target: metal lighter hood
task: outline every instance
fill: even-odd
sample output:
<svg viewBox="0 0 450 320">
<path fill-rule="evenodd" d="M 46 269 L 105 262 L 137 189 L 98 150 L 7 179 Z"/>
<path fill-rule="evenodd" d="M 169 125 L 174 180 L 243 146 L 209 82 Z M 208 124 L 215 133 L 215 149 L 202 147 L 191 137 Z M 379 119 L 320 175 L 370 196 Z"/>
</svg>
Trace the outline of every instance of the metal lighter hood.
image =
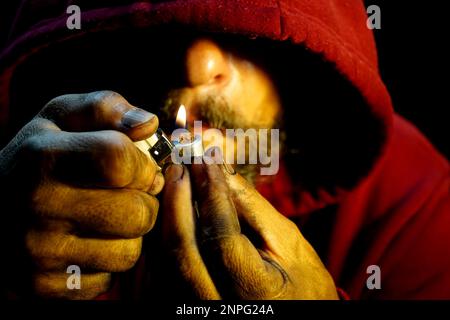
<svg viewBox="0 0 450 320">
<path fill-rule="evenodd" d="M 161 166 L 165 161 L 171 154 L 174 146 L 170 140 L 164 132 L 159 128 L 152 136 L 145 140 L 134 143 L 138 148 L 146 154 L 150 156 Z"/>
</svg>

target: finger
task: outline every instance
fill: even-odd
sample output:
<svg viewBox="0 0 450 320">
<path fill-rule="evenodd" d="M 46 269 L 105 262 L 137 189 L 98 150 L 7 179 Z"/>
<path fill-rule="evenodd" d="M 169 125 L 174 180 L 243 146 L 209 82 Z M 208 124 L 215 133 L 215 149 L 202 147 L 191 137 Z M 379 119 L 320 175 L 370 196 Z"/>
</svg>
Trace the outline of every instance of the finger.
<svg viewBox="0 0 450 320">
<path fill-rule="evenodd" d="M 230 197 L 224 174 L 219 166 L 215 164 L 202 164 L 200 165 L 192 165 L 192 173 L 199 204 L 199 225 L 202 242 L 202 248 L 203 256 L 217 284 L 222 288 L 218 291 L 231 295 L 236 294 L 241 298 L 257 297 L 262 298 L 271 297 L 275 286 L 277 290 L 284 281 L 279 269 L 275 268 L 272 262 L 262 257 L 259 252 L 245 235 L 241 234 L 236 210 Z M 231 286 L 233 292 L 228 292 Z"/>
<path fill-rule="evenodd" d="M 152 186 L 156 173 L 159 169 L 155 163 L 141 152 L 126 135 L 116 131 L 99 131 L 93 132 L 67 133 L 69 132 L 50 133 L 34 136 L 26 140 L 22 147 L 22 159 L 37 168 L 39 172 L 45 172 L 59 179 L 75 184 L 88 187 L 132 188 L 147 191 Z"/>
<path fill-rule="evenodd" d="M 195 214 L 192 204 L 191 187 L 187 169 L 179 165 L 172 165 L 165 171 L 166 186 L 163 199 L 163 204 L 164 212 L 162 218 L 164 241 L 169 251 L 174 257 L 182 277 L 193 290 L 199 299 L 219 299 L 220 296 L 210 277 L 200 254 L 196 239 Z"/>
<path fill-rule="evenodd" d="M 148 138 L 155 132 L 158 127 L 158 118 L 153 114 L 142 109 L 135 107 L 128 103 L 126 99 L 119 94 L 111 91 L 98 91 L 85 94 L 71 94 L 58 97 L 49 102 L 41 111 L 38 116 L 53 121 L 61 130 L 74 132 L 106 130 L 115 130 L 120 131 L 128 135 L 131 140 L 136 141 L 142 140 Z"/>
<path fill-rule="evenodd" d="M 201 228 L 201 235 L 204 240 L 235 236 L 240 234 L 240 227 L 236 210 L 230 197 L 228 187 L 226 183 L 224 175 L 218 165 L 202 163 L 200 164 L 192 164 L 191 169 L 195 193 L 198 200 L 200 214 L 199 221 Z"/>
<path fill-rule="evenodd" d="M 290 240 L 286 237 L 302 237 L 298 227 L 290 220 L 281 214 L 244 178 L 238 174 L 230 174 L 224 171 L 224 173 L 230 192 L 232 199 L 240 218 L 257 233 L 261 237 L 272 252 L 283 252 L 284 249 L 281 246 L 276 248 L 272 247 Z M 273 241 L 281 237 L 285 241 Z"/>
<path fill-rule="evenodd" d="M 242 177 L 237 174 L 226 174 L 226 179 L 232 195 L 233 200 L 238 211 L 240 219 L 245 220 L 248 225 L 260 236 L 264 244 L 262 249 L 269 261 L 272 261 L 272 266 L 279 270 L 283 279 L 280 283 L 286 283 L 289 277 L 283 270 L 281 266 L 288 268 L 292 263 L 292 259 L 293 255 L 306 266 L 303 271 L 305 275 L 312 271 L 314 274 L 308 278 L 328 279 L 333 284 L 331 288 L 327 286 L 322 286 L 326 292 L 328 289 L 327 297 L 331 299 L 336 299 L 336 294 L 333 282 L 330 276 L 315 250 L 311 245 L 303 236 L 296 224 L 281 214 Z M 275 287 L 271 292 L 282 292 Z"/>
<path fill-rule="evenodd" d="M 105 292 L 109 289 L 111 280 L 111 274 L 107 273 L 80 274 L 80 289 L 68 289 L 68 280 L 71 274 L 63 273 L 58 273 L 48 272 L 50 273 L 39 272 L 33 276 L 33 283 L 34 293 L 44 298 L 72 299 L 81 300 L 88 299 L 86 300 L 92 299 Z"/>
<path fill-rule="evenodd" d="M 158 195 L 162 190 L 165 184 L 164 176 L 163 176 L 162 172 L 158 171 L 155 176 L 153 183 L 148 192 L 150 194 L 154 196 Z"/>
<path fill-rule="evenodd" d="M 82 272 L 92 270 L 104 272 L 121 272 L 126 271 L 133 267 L 141 254 L 142 238 L 130 239 L 104 239 L 82 238 L 72 235 L 50 232 L 39 230 L 31 230 L 26 237 L 26 247 L 31 258 L 38 270 L 57 271 L 66 270 L 69 265 L 76 265 L 80 267 Z"/>
<path fill-rule="evenodd" d="M 83 189 L 52 182 L 40 187 L 32 197 L 31 210 L 40 218 L 44 220 L 57 220 L 70 221 L 74 226 L 72 232 L 76 232 L 125 238 L 136 238 L 142 236 L 152 229 L 156 220 L 159 207 L 159 203 L 156 198 L 144 192 L 126 189 L 115 189 L 111 190 L 101 189 Z"/>
</svg>

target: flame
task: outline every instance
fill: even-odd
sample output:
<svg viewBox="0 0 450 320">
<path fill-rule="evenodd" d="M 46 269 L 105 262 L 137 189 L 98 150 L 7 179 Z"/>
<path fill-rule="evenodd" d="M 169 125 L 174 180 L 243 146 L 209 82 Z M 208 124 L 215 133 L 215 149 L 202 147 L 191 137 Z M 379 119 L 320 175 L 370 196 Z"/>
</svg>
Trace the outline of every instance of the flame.
<svg viewBox="0 0 450 320">
<path fill-rule="evenodd" d="M 187 119 L 186 109 L 184 105 L 182 103 L 179 108 L 176 119 L 176 123 L 178 127 L 185 128 L 186 126 L 186 117 Z"/>
</svg>

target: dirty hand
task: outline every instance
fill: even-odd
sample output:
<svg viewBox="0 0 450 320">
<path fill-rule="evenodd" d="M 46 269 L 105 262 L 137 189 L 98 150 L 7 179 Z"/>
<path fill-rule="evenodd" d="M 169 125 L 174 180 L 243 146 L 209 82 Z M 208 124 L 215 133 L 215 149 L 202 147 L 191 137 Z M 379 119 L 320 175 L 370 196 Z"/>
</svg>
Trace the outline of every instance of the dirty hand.
<svg viewBox="0 0 450 320">
<path fill-rule="evenodd" d="M 166 185 L 164 193 L 162 215 L 165 244 L 182 278 L 198 298 L 207 299 L 233 298 L 246 299 L 337 299 L 337 292 L 333 280 L 313 248 L 305 239 L 295 224 L 274 209 L 247 181 L 237 174 L 229 174 L 222 165 L 212 164 L 193 165 L 190 170 L 183 166 L 173 165 L 168 168 L 165 174 Z M 191 185 L 198 204 L 198 218 L 192 202 Z"/>
<path fill-rule="evenodd" d="M 7 255 L 6 270 L 11 276 L 10 290 L 17 292 L 28 287 L 32 293 L 45 297 L 68 298 L 93 298 L 110 288 L 111 273 L 125 271 L 132 267 L 140 256 L 142 236 L 151 229 L 155 221 L 159 205 L 155 195 L 161 191 L 165 181 L 156 164 L 136 147 L 132 142 L 152 136 L 158 126 L 157 116 L 132 106 L 119 94 L 107 90 L 85 94 L 74 94 L 57 97 L 48 103 L 14 138 L 0 153 L 1 202 L 9 204 L 2 214 L 7 220 L 2 237 Z M 70 290 L 67 285 L 68 275 L 67 268 L 71 265 L 79 266 L 81 273 L 81 289 Z"/>
</svg>

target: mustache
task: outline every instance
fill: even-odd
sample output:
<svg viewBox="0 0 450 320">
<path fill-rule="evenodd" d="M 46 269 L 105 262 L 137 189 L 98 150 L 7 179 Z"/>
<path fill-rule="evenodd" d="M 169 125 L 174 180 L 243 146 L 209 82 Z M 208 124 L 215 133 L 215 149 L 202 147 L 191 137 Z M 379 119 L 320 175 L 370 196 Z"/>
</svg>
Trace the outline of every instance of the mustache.
<svg viewBox="0 0 450 320">
<path fill-rule="evenodd" d="M 193 112 L 195 120 L 200 120 L 207 123 L 211 127 L 221 130 L 236 128 L 241 128 L 245 130 L 251 128 L 255 128 L 250 124 L 245 122 L 235 111 L 224 97 L 219 95 L 208 95 L 200 101 L 198 101 L 193 105 L 188 107 L 188 112 Z M 166 121 L 173 121 L 175 118 L 181 104 L 185 104 L 183 101 L 183 89 L 176 89 L 169 92 L 165 100 L 161 109 L 163 118 Z"/>
<path fill-rule="evenodd" d="M 218 95 L 208 95 L 201 101 L 197 101 L 193 106 L 189 106 L 188 112 L 193 112 L 194 119 L 204 121 L 211 127 L 223 131 L 227 129 L 271 129 L 277 126 L 268 127 L 245 122 L 239 114 L 237 114 L 225 97 Z M 165 100 L 161 109 L 162 113 L 162 122 L 165 122 L 168 127 L 173 127 L 178 110 L 181 104 L 185 104 L 183 100 L 184 93 L 184 89 L 174 89 L 169 92 Z M 251 184 L 255 184 L 258 176 L 258 172 L 260 168 L 260 164 L 237 164 L 234 169 Z M 271 152 L 270 143 L 267 147 L 269 153 Z M 283 145 L 283 141 L 280 141 L 280 149 Z M 248 154 L 248 149 L 250 146 L 246 144 L 247 149 L 246 154 Z M 278 119 L 275 124 L 279 124 Z"/>
</svg>

